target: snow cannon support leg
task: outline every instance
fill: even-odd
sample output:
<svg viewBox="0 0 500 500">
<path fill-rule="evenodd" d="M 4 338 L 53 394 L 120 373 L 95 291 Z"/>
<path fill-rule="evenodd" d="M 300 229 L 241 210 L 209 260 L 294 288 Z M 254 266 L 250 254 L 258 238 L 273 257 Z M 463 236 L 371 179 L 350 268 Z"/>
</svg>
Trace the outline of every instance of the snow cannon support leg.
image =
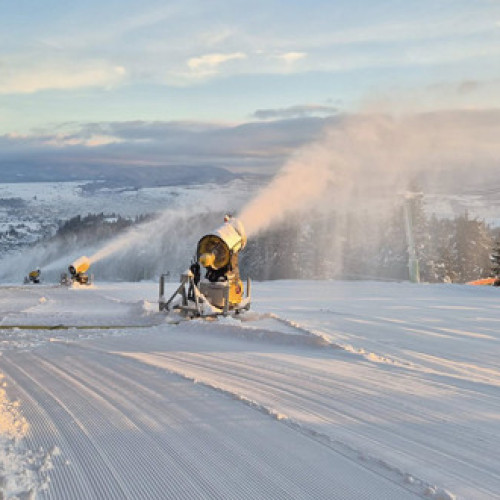
<svg viewBox="0 0 500 500">
<path fill-rule="evenodd" d="M 165 275 L 160 276 L 160 286 L 159 309 L 161 311 L 170 311 L 172 302 L 177 295 L 181 295 L 182 299 L 182 309 L 187 313 L 196 314 L 197 316 L 201 316 L 201 312 L 200 305 L 201 299 L 199 290 L 195 283 L 194 276 L 191 271 L 188 271 L 181 276 L 181 282 L 179 286 L 169 299 L 168 302 L 164 300 Z M 187 289 L 192 290 L 194 297 L 194 308 L 189 306 L 188 301 L 189 293 Z"/>
<path fill-rule="evenodd" d="M 164 295 L 165 291 L 165 274 L 160 275 L 159 288 L 159 311 L 161 312 L 165 307 L 165 299 Z"/>
<path fill-rule="evenodd" d="M 162 311 L 166 310 L 170 310 L 170 305 L 175 297 L 178 295 L 182 295 L 182 303 L 185 307 L 187 304 L 187 300 L 186 285 L 188 281 L 188 276 L 185 274 L 182 275 L 181 282 L 179 286 L 172 296 L 165 302 L 164 294 L 165 288 L 165 276 L 163 273 L 160 278 L 159 310 Z"/>
</svg>

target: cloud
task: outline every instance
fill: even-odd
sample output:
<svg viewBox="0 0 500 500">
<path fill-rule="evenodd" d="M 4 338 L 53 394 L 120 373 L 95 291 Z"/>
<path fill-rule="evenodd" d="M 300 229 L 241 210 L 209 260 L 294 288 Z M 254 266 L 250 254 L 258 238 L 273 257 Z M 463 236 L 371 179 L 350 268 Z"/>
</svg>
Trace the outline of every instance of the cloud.
<svg viewBox="0 0 500 500">
<path fill-rule="evenodd" d="M 284 61 L 289 64 L 291 64 L 297 61 L 306 57 L 308 53 L 302 52 L 286 52 L 288 53 L 280 54 L 275 57 Z"/>
<path fill-rule="evenodd" d="M 59 164 L 63 162 L 70 167 L 77 164 L 122 165 L 183 165 L 188 166 L 215 165 L 235 170 L 256 171 L 261 170 L 272 173 L 295 148 L 318 137 L 325 124 L 331 122 L 334 118 L 317 118 L 305 117 L 298 119 L 246 124 L 235 126 L 225 126 L 214 123 L 184 122 L 152 122 L 142 121 L 87 123 L 78 125 L 71 123 L 54 131 L 40 130 L 29 135 L 8 134 L 0 137 L 0 168 L 12 161 L 27 162 L 35 161 L 47 164 Z"/>
<path fill-rule="evenodd" d="M 318 115 L 332 115 L 338 113 L 338 109 L 334 107 L 321 105 L 299 105 L 291 107 L 278 109 L 259 109 L 253 113 L 253 117 L 261 120 L 278 119 L 286 119 Z"/>
<path fill-rule="evenodd" d="M 212 53 L 190 58 L 177 65 L 173 65 L 172 69 L 169 69 L 163 79 L 163 83 L 176 87 L 186 87 L 199 84 L 210 78 L 215 77 L 222 72 L 221 67 L 232 61 L 245 60 L 248 56 L 242 52 L 234 52 L 230 53 Z M 234 74 L 235 70 L 238 71 L 242 68 L 233 66 L 224 68 L 226 74 Z"/>
<path fill-rule="evenodd" d="M 315 181 L 319 166 L 308 155 L 311 150 L 320 152 L 321 164 L 334 165 L 335 175 L 356 169 L 370 180 L 375 175 L 397 176 L 399 167 L 402 173 L 417 172 L 421 167 L 429 176 L 443 167 L 456 164 L 465 168 L 464 173 L 452 176 L 463 188 L 480 177 L 481 168 L 488 167 L 497 172 L 500 159 L 500 110 L 482 110 L 408 114 L 399 119 L 384 114 L 370 115 L 353 115 L 337 114 L 325 117 L 302 116 L 291 119 L 250 122 L 236 126 L 221 125 L 216 123 L 140 121 L 69 124 L 54 131 L 40 130 L 29 135 L 0 135 L 0 168 L 6 171 L 16 164 L 64 165 L 69 171 L 79 165 L 120 166 L 132 165 L 141 166 L 176 165 L 185 166 L 218 166 L 237 172 L 273 174 L 292 157 L 298 158 L 296 152 L 305 147 L 298 164 L 304 166 L 304 175 L 314 175 L 314 179 L 307 179 L 307 184 Z M 379 172 L 371 168 L 375 165 L 387 169 Z M 328 130 L 328 140 L 322 140 L 325 136 Z"/>
<path fill-rule="evenodd" d="M 498 11 L 491 12 L 491 6 L 458 6 L 451 17 L 442 2 L 427 2 L 425 9 L 417 2 L 411 6 L 391 5 L 384 9 L 366 2 L 362 9 L 342 9 L 334 3 L 326 2 L 313 16 L 315 30 L 303 30 L 304 19 L 311 17 L 310 8 L 296 2 L 283 14 L 275 3 L 249 5 L 242 17 L 240 7 L 226 2 L 152 2 L 148 5 L 130 5 L 121 12 L 116 12 L 113 2 L 92 3 L 83 8 L 76 8 L 62 16 L 49 16 L 41 23 L 31 26 L 28 20 L 20 26 L 6 18 L 5 29 L 0 35 L 3 52 L 25 60 L 13 69 L 7 80 L 3 68 L 0 74 L 0 92 L 32 92 L 39 88 L 77 88 L 90 85 L 89 69 L 72 67 L 68 70 L 51 67 L 48 75 L 39 69 L 30 69 L 37 61 L 52 62 L 62 57 L 68 62 L 102 57 L 104 47 L 105 56 L 127 68 L 127 76 L 131 83 L 185 86 L 195 85 L 220 73 L 227 75 L 284 74 L 291 72 L 340 72 L 366 68 L 411 67 L 449 62 L 460 65 L 464 59 L 489 58 L 482 64 L 485 73 L 498 56 L 495 24 L 498 20 Z M 114 85 L 116 75 L 108 72 L 96 76 L 97 85 Z M 45 14 L 41 3 L 33 7 L 36 14 Z M 107 22 L 93 22 L 99 16 Z M 33 83 L 40 76 L 41 84 Z M 480 78 L 485 75 L 470 72 Z"/>
<path fill-rule="evenodd" d="M 123 142 L 123 140 L 119 138 L 108 135 L 98 134 L 93 134 L 87 137 L 75 135 L 56 134 L 48 137 L 43 143 L 49 146 L 54 146 L 58 148 L 63 148 L 69 146 L 86 146 L 90 148 L 98 147 Z"/>
<path fill-rule="evenodd" d="M 73 63 L 49 66 L 34 66 L 30 68 L 19 69 L 8 64 L 0 76 L 0 94 L 20 94 L 33 93 L 45 90 L 66 90 L 87 87 L 107 87 L 115 85 L 124 79 L 126 72 L 125 68 L 121 66 L 113 66 L 98 62 L 78 67 Z"/>
<path fill-rule="evenodd" d="M 218 66 L 231 60 L 246 59 L 247 56 L 241 52 L 235 52 L 237 53 L 224 54 L 220 53 L 208 54 L 198 57 L 190 58 L 187 63 L 188 67 L 192 70 L 198 72 L 210 72 L 215 71 Z"/>
<path fill-rule="evenodd" d="M 213 53 L 207 54 L 197 57 L 192 57 L 183 62 L 181 67 L 174 68 L 168 71 L 163 82 L 176 87 L 184 87 L 200 83 L 209 78 L 214 77 L 220 74 L 222 66 L 232 61 L 245 60 L 248 56 L 242 52 L 234 52 L 230 53 Z M 226 69 L 226 72 L 234 73 L 234 67 Z"/>
</svg>

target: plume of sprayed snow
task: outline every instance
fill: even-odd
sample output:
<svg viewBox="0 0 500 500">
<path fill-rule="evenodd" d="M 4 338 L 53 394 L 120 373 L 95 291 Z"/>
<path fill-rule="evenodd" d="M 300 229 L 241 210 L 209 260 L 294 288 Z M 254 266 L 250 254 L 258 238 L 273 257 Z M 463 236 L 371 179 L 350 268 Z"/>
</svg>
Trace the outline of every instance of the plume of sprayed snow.
<svg viewBox="0 0 500 500">
<path fill-rule="evenodd" d="M 91 263 L 92 272 L 100 279 L 123 280 L 138 280 L 156 277 L 160 274 L 168 272 L 173 280 L 177 280 L 181 272 L 188 268 L 195 253 L 198 240 L 213 228 L 221 225 L 222 213 L 198 213 L 186 209 L 182 210 L 166 210 L 153 220 L 134 227 L 114 239 L 89 256 Z"/>
<path fill-rule="evenodd" d="M 447 182 L 462 175 L 464 181 L 479 173 L 474 168 L 490 169 L 490 174 L 500 162 L 500 123 L 498 113 L 446 112 L 406 116 L 397 118 L 386 115 L 371 115 L 346 117 L 337 125 L 327 130 L 318 141 L 300 149 L 288 160 L 274 180 L 243 208 L 239 215 L 250 237 L 291 215 L 296 217 L 309 209 L 335 211 L 340 214 L 350 211 L 357 206 L 369 210 L 384 210 L 406 191 L 410 182 L 417 178 L 428 185 L 446 181 L 441 172 L 448 172 Z"/>
<path fill-rule="evenodd" d="M 132 246 L 143 246 L 144 242 L 149 242 L 152 234 L 157 234 L 157 232 L 159 221 L 155 220 L 136 227 L 133 227 L 129 229 L 123 234 L 115 238 L 90 256 L 89 259 L 91 265 L 104 259 L 108 258 L 114 254 L 125 251 Z M 160 220 L 164 218 L 160 216 Z"/>
</svg>

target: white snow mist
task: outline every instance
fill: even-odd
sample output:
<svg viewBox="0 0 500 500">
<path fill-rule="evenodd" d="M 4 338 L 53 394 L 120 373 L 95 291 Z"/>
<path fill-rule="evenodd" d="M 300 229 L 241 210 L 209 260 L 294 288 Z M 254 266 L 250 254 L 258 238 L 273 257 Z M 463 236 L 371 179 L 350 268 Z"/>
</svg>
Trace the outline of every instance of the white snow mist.
<svg viewBox="0 0 500 500">
<path fill-rule="evenodd" d="M 387 201 L 391 204 L 407 190 L 410 182 L 416 178 L 427 186 L 457 181 L 457 174 L 465 184 L 480 175 L 493 177 L 500 160 L 500 123 L 497 112 L 460 112 L 419 114 L 397 118 L 386 115 L 379 115 L 346 117 L 337 125 L 325 131 L 324 136 L 315 143 L 301 149 L 292 156 L 272 182 L 244 207 L 239 215 L 250 236 L 279 222 L 289 215 L 295 216 L 309 209 L 335 209 L 340 215 L 358 206 L 368 210 L 382 210 Z"/>
</svg>

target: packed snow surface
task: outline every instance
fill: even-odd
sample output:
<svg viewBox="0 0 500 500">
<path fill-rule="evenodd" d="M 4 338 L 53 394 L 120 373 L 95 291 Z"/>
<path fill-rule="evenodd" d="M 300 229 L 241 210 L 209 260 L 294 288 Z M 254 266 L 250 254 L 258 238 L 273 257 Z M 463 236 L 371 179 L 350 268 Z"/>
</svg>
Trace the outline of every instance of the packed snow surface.
<svg viewBox="0 0 500 500">
<path fill-rule="evenodd" d="M 0 286 L 0 498 L 37 499 L 281 498 L 346 499 L 500 499 L 500 294 L 498 288 L 461 285 L 416 285 L 405 283 L 285 281 L 254 283 L 252 309 L 240 317 L 189 321 L 157 311 L 157 283 L 103 283 L 77 288 L 44 285 Z"/>
</svg>

